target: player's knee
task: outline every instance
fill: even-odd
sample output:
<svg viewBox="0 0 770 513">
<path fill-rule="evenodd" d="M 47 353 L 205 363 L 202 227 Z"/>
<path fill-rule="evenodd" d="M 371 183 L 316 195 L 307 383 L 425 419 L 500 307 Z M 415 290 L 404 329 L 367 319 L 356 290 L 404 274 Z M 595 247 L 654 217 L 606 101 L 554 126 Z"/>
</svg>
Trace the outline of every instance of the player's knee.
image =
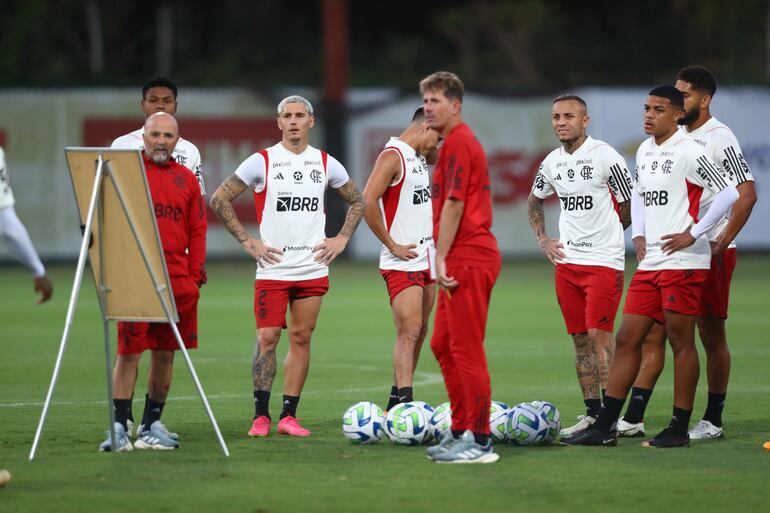
<svg viewBox="0 0 770 513">
<path fill-rule="evenodd" d="M 305 348 L 309 347 L 313 330 L 313 327 L 292 327 L 290 330 L 290 338 L 292 345 L 296 347 Z"/>
<path fill-rule="evenodd" d="M 699 332 L 699 336 L 706 352 L 729 351 L 727 344 L 726 336 L 724 330 L 706 328 L 701 326 L 698 327 Z"/>
<path fill-rule="evenodd" d="M 151 361 L 153 365 L 168 366 L 172 365 L 173 363 L 175 353 L 173 351 L 157 350 L 153 350 L 151 354 Z"/>
<path fill-rule="evenodd" d="M 616 354 L 623 351 L 633 347 L 635 344 L 636 338 L 627 333 L 621 331 L 616 335 L 615 340 L 615 350 Z"/>
<path fill-rule="evenodd" d="M 421 326 L 418 338 L 418 342 L 421 346 L 427 335 L 428 329 L 427 323 L 422 323 Z"/>
<path fill-rule="evenodd" d="M 271 332 L 265 333 L 260 333 L 258 337 L 257 343 L 261 352 L 275 351 L 279 341 L 280 337 L 280 331 L 276 334 Z"/>
<path fill-rule="evenodd" d="M 592 340 L 585 331 L 580 333 L 573 333 L 572 336 L 573 342 L 576 349 L 588 349 L 592 344 Z"/>
<path fill-rule="evenodd" d="M 694 342 L 695 341 L 688 337 L 673 336 L 669 336 L 669 343 L 673 353 L 675 356 L 688 354 L 693 353 L 697 359 L 697 350 Z"/>
<path fill-rule="evenodd" d="M 116 358 L 116 372 L 126 372 L 135 373 L 138 367 L 138 364 L 142 354 L 118 354 Z"/>
<path fill-rule="evenodd" d="M 418 341 L 422 332 L 424 338 L 424 333 L 422 329 L 422 324 L 420 320 L 410 320 L 400 324 L 398 328 L 398 338 L 400 342 L 412 345 Z"/>
</svg>

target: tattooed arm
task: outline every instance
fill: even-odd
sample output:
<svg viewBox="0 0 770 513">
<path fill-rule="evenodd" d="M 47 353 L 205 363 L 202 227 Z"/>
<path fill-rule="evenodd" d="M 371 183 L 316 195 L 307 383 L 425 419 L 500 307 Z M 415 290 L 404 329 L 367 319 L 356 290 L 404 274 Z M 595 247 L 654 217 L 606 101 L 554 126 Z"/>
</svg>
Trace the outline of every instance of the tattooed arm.
<svg viewBox="0 0 770 513">
<path fill-rule="evenodd" d="M 332 238 L 327 238 L 312 250 L 319 253 L 315 256 L 315 261 L 328 266 L 345 248 L 351 236 L 360 222 L 364 212 L 365 206 L 365 199 L 352 180 L 348 180 L 343 186 L 336 190 L 340 195 L 350 206 L 347 213 L 345 221 L 337 236 Z"/>
<path fill-rule="evenodd" d="M 555 265 L 560 260 L 566 257 L 562 250 L 564 246 L 559 241 L 559 239 L 551 239 L 547 236 L 545 228 L 544 211 L 543 205 L 544 200 L 530 193 L 528 200 L 528 214 L 529 222 L 537 239 L 538 244 L 541 250 L 550 262 Z"/>
<path fill-rule="evenodd" d="M 281 260 L 275 255 L 280 255 L 284 253 L 279 249 L 266 246 L 262 241 L 251 237 L 238 219 L 232 206 L 232 201 L 245 191 L 248 187 L 237 175 L 233 174 L 224 181 L 214 193 L 209 204 L 222 223 L 243 247 L 247 253 L 253 257 L 258 264 L 267 263 L 275 264 Z"/>
</svg>

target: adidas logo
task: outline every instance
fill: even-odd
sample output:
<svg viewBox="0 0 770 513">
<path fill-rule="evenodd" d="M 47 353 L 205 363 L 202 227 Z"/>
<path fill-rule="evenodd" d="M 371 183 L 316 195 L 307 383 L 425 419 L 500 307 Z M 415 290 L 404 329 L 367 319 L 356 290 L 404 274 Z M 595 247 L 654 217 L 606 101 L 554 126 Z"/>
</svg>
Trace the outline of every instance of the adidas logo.
<svg viewBox="0 0 770 513">
<path fill-rule="evenodd" d="M 284 178 L 283 174 L 279 172 L 275 177 L 276 180 L 284 180 Z"/>
</svg>

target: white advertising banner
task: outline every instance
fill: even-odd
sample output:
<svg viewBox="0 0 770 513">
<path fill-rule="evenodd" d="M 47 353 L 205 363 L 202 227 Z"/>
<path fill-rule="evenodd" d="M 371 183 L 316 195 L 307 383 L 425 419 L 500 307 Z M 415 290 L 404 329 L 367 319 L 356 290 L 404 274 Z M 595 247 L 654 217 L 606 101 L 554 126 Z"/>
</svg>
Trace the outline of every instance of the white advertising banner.
<svg viewBox="0 0 770 513">
<path fill-rule="evenodd" d="M 139 107 L 140 89 L 98 89 L 92 90 L 0 91 L 0 146 L 4 147 L 19 218 L 24 222 L 42 258 L 75 258 L 80 238 L 75 203 L 64 160 L 64 146 L 108 146 L 114 138 L 139 128 L 144 120 Z M 494 231 L 505 256 L 534 255 L 539 253 L 528 224 L 526 202 L 538 164 L 558 143 L 552 131 L 550 118 L 552 95 L 520 97 L 466 94 L 463 109 L 464 117 L 485 148 L 488 157 L 494 205 Z M 182 135 L 197 145 L 202 155 L 203 171 L 209 195 L 248 155 L 279 140 L 280 136 L 275 123 L 275 105 L 281 95 L 266 97 L 244 89 L 185 89 L 180 92 L 178 117 Z M 770 116 L 770 88 L 722 88 L 716 94 L 711 108 L 715 116 L 734 130 L 755 177 L 759 199 L 749 222 L 738 238 L 739 248 L 770 250 L 770 186 L 770 141 L 763 125 Z M 350 97 L 370 100 L 354 103 L 370 105 L 351 111 L 347 128 L 347 156 L 341 159 L 358 186 L 362 189 L 382 146 L 405 128 L 422 99 L 416 94 L 399 99 L 377 91 L 357 90 Z M 646 137 L 642 129 L 642 107 L 649 88 L 585 88 L 574 91 L 587 101 L 591 120 L 588 133 L 607 142 L 625 156 L 629 168 L 633 173 L 636 148 Z M 208 240 L 209 254 L 218 256 L 243 255 L 240 248 L 209 211 L 210 230 Z M 364 223 L 350 242 L 353 257 L 375 259 L 381 246 Z M 247 194 L 235 204 L 239 215 L 257 234 L 252 196 Z M 558 201 L 547 201 L 546 218 L 549 234 L 557 236 Z M 318 119 L 310 143 L 319 146 L 323 140 L 323 119 Z M 10 260 L 9 250 L 0 243 L 0 260 Z"/>
<path fill-rule="evenodd" d="M 536 171 L 541 160 L 559 144 L 553 133 L 550 120 L 552 97 L 495 97 L 466 94 L 462 114 L 484 146 L 488 158 L 494 206 L 494 231 L 504 256 L 533 255 L 539 252 L 528 224 L 526 201 Z M 721 121 L 730 126 L 740 142 L 747 161 L 754 175 L 759 198 L 748 223 L 737 239 L 739 247 L 746 249 L 770 249 L 770 229 L 767 222 L 770 216 L 770 141 L 763 127 L 764 120 L 770 119 L 770 89 L 754 88 L 725 88 L 718 91 L 712 104 L 712 113 Z M 587 88 L 573 91 L 587 101 L 590 119 L 589 134 L 610 144 L 625 157 L 629 170 L 634 174 L 636 149 L 647 136 L 643 132 L 643 106 L 650 88 L 626 89 L 602 88 Z M 351 121 L 348 132 L 350 167 L 359 183 L 364 183 L 377 155 L 389 136 L 398 135 L 408 123 L 415 108 L 420 105 L 420 97 L 415 97 L 356 116 Z M 379 241 L 365 228 L 357 233 L 353 243 L 356 255 L 374 258 L 379 252 Z M 557 236 L 558 202 L 546 202 L 546 222 L 549 235 Z"/>
<path fill-rule="evenodd" d="M 76 258 L 81 238 L 73 193 L 64 157 L 64 148 L 68 146 L 108 147 L 115 138 L 140 128 L 144 122 L 144 115 L 140 109 L 141 88 L 132 89 L 41 91 L 6 91 L 0 93 L 0 146 L 4 147 L 18 215 L 27 228 L 37 250 L 43 258 Z M 280 133 L 276 124 L 276 105 L 280 98 L 265 97 L 244 89 L 185 89 L 180 91 L 177 116 L 181 135 L 195 144 L 202 154 L 203 174 L 207 189 L 207 197 L 251 154 L 280 140 Z M 209 209 L 208 255 L 246 255 Z M 247 192 L 235 202 L 236 211 L 252 232 L 257 233 L 253 196 Z M 312 133 L 311 144 L 323 141 L 323 126 L 317 126 Z M 0 260 L 10 260 L 10 252 L 0 243 Z"/>
</svg>

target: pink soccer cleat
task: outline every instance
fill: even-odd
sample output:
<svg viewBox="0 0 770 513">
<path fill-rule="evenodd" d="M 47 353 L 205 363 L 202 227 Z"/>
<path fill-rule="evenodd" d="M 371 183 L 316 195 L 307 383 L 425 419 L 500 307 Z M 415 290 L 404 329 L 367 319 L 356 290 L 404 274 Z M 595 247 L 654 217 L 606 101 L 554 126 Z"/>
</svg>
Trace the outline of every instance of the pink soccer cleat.
<svg viewBox="0 0 770 513">
<path fill-rule="evenodd" d="M 253 424 L 251 428 L 248 433 L 249 436 L 256 437 L 268 437 L 271 424 L 271 419 L 266 416 L 259 416 L 253 420 Z"/>
<path fill-rule="evenodd" d="M 307 437 L 311 435 L 311 432 L 300 425 L 295 417 L 291 416 L 287 416 L 280 420 L 278 424 L 278 433 L 292 436 Z"/>
</svg>

